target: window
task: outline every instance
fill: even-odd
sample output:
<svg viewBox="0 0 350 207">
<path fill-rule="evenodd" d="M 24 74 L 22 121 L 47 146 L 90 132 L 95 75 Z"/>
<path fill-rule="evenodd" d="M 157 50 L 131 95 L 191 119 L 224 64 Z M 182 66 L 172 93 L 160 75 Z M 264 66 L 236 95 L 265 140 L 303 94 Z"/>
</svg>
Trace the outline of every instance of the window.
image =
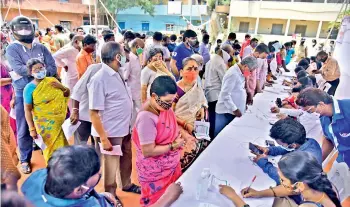
<svg viewBox="0 0 350 207">
<path fill-rule="evenodd" d="M 70 31 L 71 29 L 71 22 L 69 21 L 60 21 L 60 25 L 61 25 L 65 28 Z"/>
<path fill-rule="evenodd" d="M 305 37 L 306 30 L 307 26 L 305 25 L 296 25 L 295 32 L 295 34 L 301 34 L 302 37 Z"/>
<path fill-rule="evenodd" d="M 249 22 L 240 22 L 239 27 L 239 32 L 246 33 L 248 32 L 249 28 Z"/>
<path fill-rule="evenodd" d="M 142 31 L 149 31 L 149 23 L 147 22 L 143 22 L 142 25 Z"/>
<path fill-rule="evenodd" d="M 38 30 L 39 29 L 38 20 L 39 19 L 31 19 L 32 23 L 34 24 L 35 30 Z"/>
<path fill-rule="evenodd" d="M 83 25 L 90 25 L 91 23 L 90 24 L 90 20 L 89 16 L 84 16 L 83 19 Z"/>
<path fill-rule="evenodd" d="M 278 35 L 282 35 L 283 24 L 273 24 L 272 27 L 271 34 Z"/>
<path fill-rule="evenodd" d="M 120 28 L 120 32 L 119 30 L 120 33 L 122 29 L 123 31 L 125 28 L 125 22 L 118 22 L 118 24 Z"/>
<path fill-rule="evenodd" d="M 174 31 L 174 24 L 169 23 L 167 24 L 166 25 L 166 31 Z"/>
</svg>

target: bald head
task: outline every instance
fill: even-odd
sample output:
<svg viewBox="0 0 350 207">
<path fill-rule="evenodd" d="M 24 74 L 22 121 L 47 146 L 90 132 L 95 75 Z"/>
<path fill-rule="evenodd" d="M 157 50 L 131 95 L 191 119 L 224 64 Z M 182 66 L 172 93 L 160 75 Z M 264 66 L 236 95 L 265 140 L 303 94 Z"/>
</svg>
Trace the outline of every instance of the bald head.
<svg viewBox="0 0 350 207">
<path fill-rule="evenodd" d="M 231 45 L 229 44 L 225 44 L 221 46 L 221 49 L 225 51 L 229 54 L 231 54 L 233 51 L 233 49 Z"/>
<path fill-rule="evenodd" d="M 84 36 L 80 35 L 75 35 L 72 39 L 71 44 L 72 42 L 72 46 L 76 48 L 76 49 L 80 51 L 81 50 L 83 45 L 82 42 L 84 38 Z"/>
<path fill-rule="evenodd" d="M 129 46 L 132 50 L 133 48 L 137 49 L 138 47 L 143 48 L 144 48 L 145 44 L 144 45 L 144 40 L 143 42 L 140 38 L 136 38 L 129 43 Z"/>
<path fill-rule="evenodd" d="M 119 55 L 123 55 L 123 49 L 119 43 L 113 42 L 106 42 L 108 43 L 104 44 L 101 50 L 101 56 L 102 62 L 108 65 L 109 64 L 115 60 L 116 60 L 116 57 L 119 53 Z"/>
<path fill-rule="evenodd" d="M 84 36 L 80 35 L 75 35 L 72 40 L 72 43 L 74 43 L 78 41 L 83 41 Z"/>
</svg>

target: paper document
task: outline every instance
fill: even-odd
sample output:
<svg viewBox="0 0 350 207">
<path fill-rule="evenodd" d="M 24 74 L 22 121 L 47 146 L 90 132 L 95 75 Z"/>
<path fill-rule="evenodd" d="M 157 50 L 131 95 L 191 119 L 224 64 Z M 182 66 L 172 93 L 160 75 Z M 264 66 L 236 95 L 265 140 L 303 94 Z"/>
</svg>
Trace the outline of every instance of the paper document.
<svg viewBox="0 0 350 207">
<path fill-rule="evenodd" d="M 18 80 L 22 78 L 23 77 L 19 75 L 14 71 L 9 72 L 10 75 L 12 80 L 14 81 Z"/>
<path fill-rule="evenodd" d="M 11 108 L 9 116 L 14 119 L 16 119 L 16 113 L 14 108 Z"/>
<path fill-rule="evenodd" d="M 62 128 L 65 136 L 68 141 L 74 134 L 74 133 L 80 125 L 82 123 L 79 121 L 74 125 L 71 124 L 70 118 L 66 119 L 62 125 Z"/>
<path fill-rule="evenodd" d="M 205 139 L 209 141 L 212 139 L 209 136 L 209 132 L 210 124 L 209 122 L 199 121 L 195 121 L 194 125 L 195 133 L 194 133 L 197 139 Z"/>
<path fill-rule="evenodd" d="M 101 153 L 104 154 L 108 155 L 112 155 L 123 156 L 123 153 L 121 149 L 121 146 L 119 145 L 112 146 L 113 148 L 113 150 L 112 151 L 108 151 L 104 150 L 101 143 L 99 143 Z"/>
<path fill-rule="evenodd" d="M 43 140 L 42 136 L 39 134 L 37 134 L 37 139 L 34 139 L 34 143 L 35 142 L 37 146 L 41 148 L 41 150 L 45 150 L 47 146 L 46 145 Z"/>
</svg>

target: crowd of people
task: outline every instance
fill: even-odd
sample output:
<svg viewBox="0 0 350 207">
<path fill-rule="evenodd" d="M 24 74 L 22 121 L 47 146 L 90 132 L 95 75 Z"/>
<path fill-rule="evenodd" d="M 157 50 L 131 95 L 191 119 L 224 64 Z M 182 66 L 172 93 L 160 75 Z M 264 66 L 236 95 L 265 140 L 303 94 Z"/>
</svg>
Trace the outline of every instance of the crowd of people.
<svg viewBox="0 0 350 207">
<path fill-rule="evenodd" d="M 255 96 L 277 83 L 279 74 L 294 71 L 295 78 L 283 80 L 283 85 L 290 87 L 290 96 L 278 98 L 271 110 L 281 119 L 271 126 L 270 136 L 279 145 L 272 147 L 255 146 L 264 153 L 255 155 L 254 161 L 276 183 L 275 187 L 259 191 L 249 187 L 242 189 L 241 193 L 244 198 L 274 197 L 279 206 L 304 206 L 307 202 L 311 206 L 340 207 L 341 203 L 336 189 L 329 180 L 322 168 L 322 163 L 334 149 L 338 150 L 337 162 L 344 162 L 350 167 L 350 99 L 337 100 L 333 96 L 339 83 L 340 69 L 337 60 L 333 58 L 334 41 L 327 52 L 314 41 L 311 49 L 306 47 L 304 38 L 300 40 L 300 45 L 294 40 L 283 44 L 278 41 L 263 43 L 247 34 L 241 45 L 234 32 L 229 34 L 226 41 L 216 40 L 216 45 L 211 49 L 210 37 L 206 30 L 201 30 L 201 41 L 194 30 L 189 29 L 181 33 L 180 37 L 164 35 L 156 31 L 150 38 L 132 31 L 122 31 L 120 36 L 110 29 L 103 30 L 100 39 L 90 34 L 84 34 L 83 28 L 77 28 L 75 33 L 65 34 L 61 25 L 57 25 L 43 36 L 40 31 L 35 31 L 31 20 L 23 15 L 13 19 L 10 24 L 11 37 L 1 34 L 2 51 L 1 58 L 1 180 L 2 188 L 8 191 L 2 194 L 2 202 L 8 206 L 124 206 L 116 194 L 117 189 L 141 195 L 140 206 L 165 207 L 176 201 L 183 191 L 180 183 L 175 183 L 180 176 L 233 119 L 238 119 L 244 115 L 249 105 L 253 105 Z M 238 207 L 249 206 L 230 186 L 220 186 L 220 191 Z M 33 172 L 31 162 L 33 149 L 42 150 L 47 167 Z M 209 122 L 209 141 L 196 138 L 196 126 L 198 122 Z M 74 134 L 74 143 L 69 144 L 61 125 L 68 119 L 72 126 L 79 124 Z M 16 166 L 19 161 L 21 173 L 31 174 L 21 187 L 24 197 L 8 192 L 17 190 L 17 182 L 21 175 Z M 139 186 L 131 182 L 132 162 L 132 143 L 136 150 L 136 169 Z M 276 166 L 269 162 L 267 156 L 283 156 Z M 94 189 L 102 177 L 104 193 L 97 193 Z M 45 146 L 36 144 L 41 139 Z M 16 144 L 19 152 L 19 160 L 16 153 Z"/>
</svg>

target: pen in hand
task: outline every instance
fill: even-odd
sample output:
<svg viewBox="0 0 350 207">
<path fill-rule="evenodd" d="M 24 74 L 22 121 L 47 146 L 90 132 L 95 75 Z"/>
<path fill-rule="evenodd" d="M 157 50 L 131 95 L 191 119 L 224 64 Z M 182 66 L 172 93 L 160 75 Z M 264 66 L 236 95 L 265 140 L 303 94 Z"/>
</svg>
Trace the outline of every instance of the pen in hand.
<svg viewBox="0 0 350 207">
<path fill-rule="evenodd" d="M 250 185 L 248 187 L 244 194 L 247 194 L 249 191 L 257 176 L 255 175 L 252 180 Z"/>
</svg>

